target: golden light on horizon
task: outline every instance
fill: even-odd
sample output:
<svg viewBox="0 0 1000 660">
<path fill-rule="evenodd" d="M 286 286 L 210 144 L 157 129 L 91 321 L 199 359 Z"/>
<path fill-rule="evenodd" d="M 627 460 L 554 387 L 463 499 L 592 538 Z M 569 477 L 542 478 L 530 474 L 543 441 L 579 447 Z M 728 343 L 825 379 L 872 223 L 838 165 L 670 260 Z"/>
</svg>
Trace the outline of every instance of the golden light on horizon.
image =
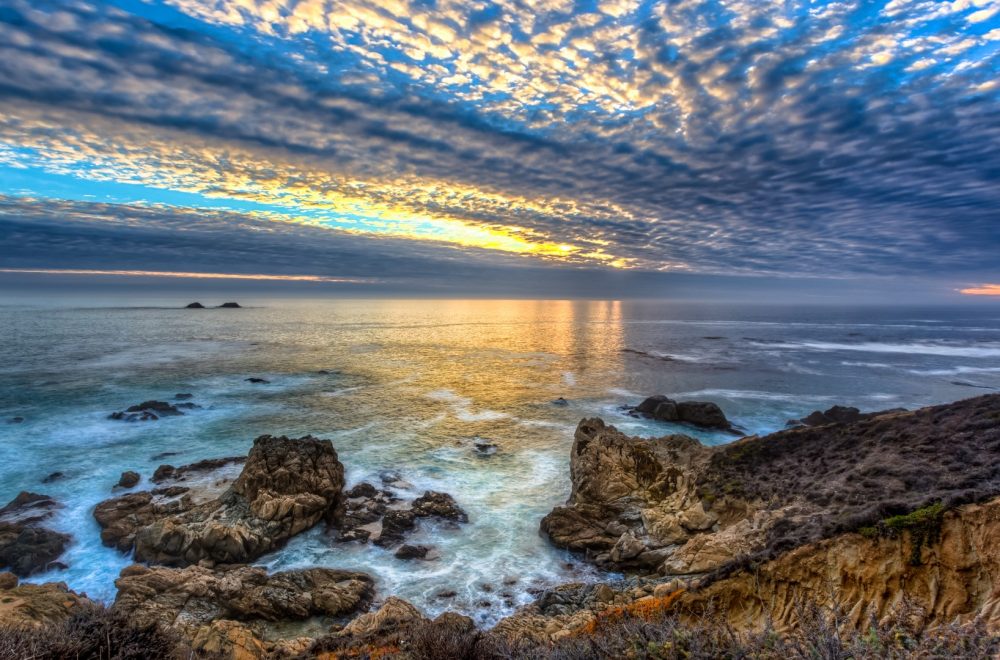
<svg viewBox="0 0 1000 660">
<path fill-rule="evenodd" d="M 1000 284 L 980 284 L 976 286 L 968 288 L 960 289 L 959 293 L 966 295 L 989 296 L 1000 296 Z"/>
</svg>

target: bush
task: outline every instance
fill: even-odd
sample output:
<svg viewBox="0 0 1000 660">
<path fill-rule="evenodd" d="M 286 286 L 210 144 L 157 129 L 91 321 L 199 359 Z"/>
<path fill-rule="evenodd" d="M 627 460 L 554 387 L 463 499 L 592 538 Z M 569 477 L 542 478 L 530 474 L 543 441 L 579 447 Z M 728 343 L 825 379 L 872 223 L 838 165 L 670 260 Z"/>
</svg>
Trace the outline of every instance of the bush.
<svg viewBox="0 0 1000 660">
<path fill-rule="evenodd" d="M 34 660 L 129 660 L 186 658 L 190 655 L 178 637 L 155 626 L 139 626 L 124 614 L 97 606 L 84 606 L 66 621 L 34 627 L 14 626 L 0 623 L 0 660 L 21 660 L 27 658 Z"/>
</svg>

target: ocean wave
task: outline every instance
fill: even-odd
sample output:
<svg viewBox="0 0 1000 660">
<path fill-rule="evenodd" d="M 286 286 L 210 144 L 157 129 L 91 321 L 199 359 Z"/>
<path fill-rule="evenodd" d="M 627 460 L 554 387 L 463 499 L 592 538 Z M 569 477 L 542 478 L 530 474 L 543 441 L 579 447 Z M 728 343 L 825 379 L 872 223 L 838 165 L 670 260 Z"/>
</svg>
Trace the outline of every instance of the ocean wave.
<svg viewBox="0 0 1000 660">
<path fill-rule="evenodd" d="M 949 367 L 951 368 L 922 370 L 918 369 L 907 369 L 909 373 L 919 375 L 948 376 L 977 373 L 1000 373 L 1000 367 L 984 367 L 962 366 Z"/>
<path fill-rule="evenodd" d="M 895 354 L 915 354 L 957 357 L 1000 357 L 1000 345 L 994 344 L 984 345 L 957 345 L 938 343 L 889 343 L 877 342 L 855 343 L 820 342 L 809 342 L 757 343 L 772 349 L 808 350 L 825 351 L 850 351 Z"/>
</svg>

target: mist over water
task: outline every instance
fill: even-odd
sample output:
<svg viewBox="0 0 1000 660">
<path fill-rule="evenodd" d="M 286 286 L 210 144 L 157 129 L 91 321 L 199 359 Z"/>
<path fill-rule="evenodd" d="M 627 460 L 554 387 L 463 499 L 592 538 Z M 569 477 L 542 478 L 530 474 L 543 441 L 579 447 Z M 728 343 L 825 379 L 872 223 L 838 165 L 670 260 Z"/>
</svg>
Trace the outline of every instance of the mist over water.
<svg viewBox="0 0 1000 660">
<path fill-rule="evenodd" d="M 1000 314 L 986 310 L 888 310 L 742 308 L 650 303 L 543 301 L 344 301 L 273 301 L 239 310 L 139 308 L 5 308 L 0 321 L 0 420 L 23 416 L 24 423 L 0 423 L 0 500 L 5 503 L 23 489 L 50 494 L 65 505 L 52 525 L 76 537 L 64 560 L 70 568 L 33 577 L 33 581 L 62 580 L 96 598 L 113 599 L 115 578 L 130 559 L 101 545 L 92 507 L 109 496 L 122 470 L 137 470 L 147 479 L 161 462 L 178 465 L 206 458 L 246 453 L 258 434 L 313 435 L 332 440 L 346 469 L 349 485 L 365 480 L 378 484 L 380 471 L 395 470 L 409 483 L 397 491 L 408 500 L 428 489 L 447 491 L 469 512 L 471 523 L 456 529 L 425 522 L 407 541 L 435 546 L 441 558 L 424 562 L 402 561 L 374 545 L 338 544 L 317 527 L 259 562 L 272 570 L 315 565 L 365 570 L 377 577 L 379 596 L 401 595 L 431 615 L 452 608 L 488 625 L 532 598 L 530 590 L 599 576 L 572 556 L 552 548 L 537 534 L 539 518 L 569 495 L 569 450 L 575 425 L 583 417 L 600 416 L 629 434 L 651 436 L 684 431 L 712 445 L 734 437 L 629 417 L 620 408 L 655 393 L 714 401 L 748 434 L 771 432 L 815 409 L 841 403 L 871 410 L 946 402 L 1000 389 Z M 176 393 L 189 393 L 202 408 L 146 424 L 107 420 L 109 413 L 149 399 L 172 400 Z M 483 441 L 498 445 L 497 453 L 483 457 L 474 445 Z M 67 476 L 48 485 L 40 481 L 56 470 Z M 458 592 L 453 600 L 435 597 L 442 589 Z M 248 377 L 266 378 L 268 385 L 245 382 Z"/>
</svg>

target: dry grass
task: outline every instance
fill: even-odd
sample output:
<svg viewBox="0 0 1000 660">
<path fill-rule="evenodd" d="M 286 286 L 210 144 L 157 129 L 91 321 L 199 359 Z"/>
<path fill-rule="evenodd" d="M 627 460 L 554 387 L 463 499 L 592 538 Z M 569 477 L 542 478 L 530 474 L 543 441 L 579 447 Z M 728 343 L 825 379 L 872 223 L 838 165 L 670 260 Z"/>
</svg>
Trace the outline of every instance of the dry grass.
<svg viewBox="0 0 1000 660">
<path fill-rule="evenodd" d="M 150 658 L 171 660 L 191 657 L 187 647 L 177 636 L 155 627 L 138 625 L 124 614 L 97 606 L 87 606 L 81 608 L 66 621 L 34 627 L 19 627 L 0 623 L 0 660 L 141 660 Z"/>
</svg>

